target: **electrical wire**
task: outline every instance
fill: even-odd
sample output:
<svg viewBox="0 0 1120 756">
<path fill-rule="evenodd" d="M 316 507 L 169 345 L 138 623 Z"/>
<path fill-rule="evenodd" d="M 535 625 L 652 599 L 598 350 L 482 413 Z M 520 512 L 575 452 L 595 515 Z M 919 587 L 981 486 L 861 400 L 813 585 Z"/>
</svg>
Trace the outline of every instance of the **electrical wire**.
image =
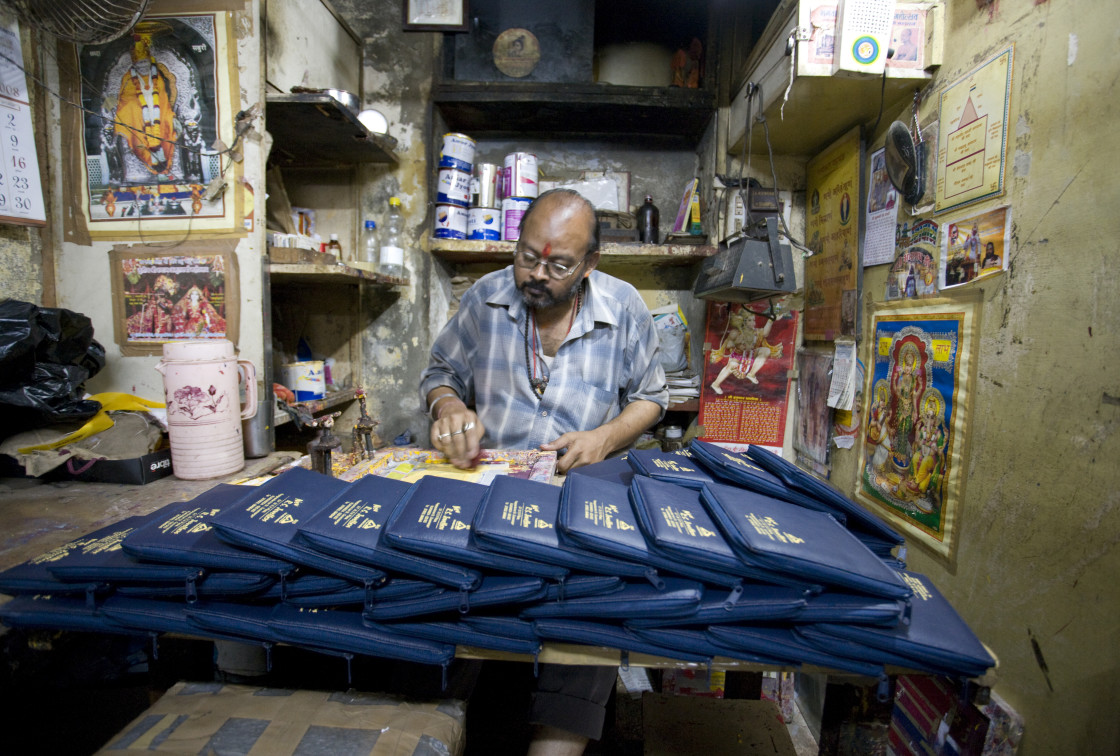
<svg viewBox="0 0 1120 756">
<path fill-rule="evenodd" d="M 744 158 L 740 161 L 739 192 L 746 213 L 748 206 L 746 193 L 742 178 L 745 165 L 749 175 L 750 159 L 750 151 L 749 147 L 753 138 L 753 122 L 757 119 L 763 126 L 765 141 L 767 147 L 772 184 L 776 196 L 778 189 L 778 185 L 771 141 L 769 136 L 768 121 L 762 108 L 763 96 L 761 84 L 751 83 L 748 90 L 747 101 L 747 121 L 744 142 Z M 777 213 L 780 232 L 794 248 L 800 250 L 805 258 L 812 256 L 815 252 L 794 238 L 785 221 L 783 213 Z M 757 118 L 752 118 L 753 109 L 752 102 L 757 95 L 760 104 Z"/>
</svg>

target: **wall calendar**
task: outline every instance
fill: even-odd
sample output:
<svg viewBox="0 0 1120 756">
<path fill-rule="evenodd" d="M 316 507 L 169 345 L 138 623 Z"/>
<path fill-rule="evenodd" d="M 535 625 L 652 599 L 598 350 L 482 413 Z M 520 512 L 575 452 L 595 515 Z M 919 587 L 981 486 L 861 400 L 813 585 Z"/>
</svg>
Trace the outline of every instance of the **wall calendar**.
<svg viewBox="0 0 1120 756">
<path fill-rule="evenodd" d="M 25 75 L 21 66 L 23 61 L 18 22 L 9 14 L 0 14 L 0 222 L 26 225 L 45 226 L 45 214 L 33 128 Z"/>
</svg>

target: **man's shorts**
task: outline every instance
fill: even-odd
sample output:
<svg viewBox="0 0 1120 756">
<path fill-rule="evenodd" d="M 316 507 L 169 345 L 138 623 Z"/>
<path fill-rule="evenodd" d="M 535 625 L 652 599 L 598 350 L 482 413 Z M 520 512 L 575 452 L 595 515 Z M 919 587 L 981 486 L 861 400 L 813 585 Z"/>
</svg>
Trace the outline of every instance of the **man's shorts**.
<svg viewBox="0 0 1120 756">
<path fill-rule="evenodd" d="M 613 666 L 583 666 L 552 664 L 542 664 L 531 706 L 529 721 L 534 724 L 551 726 L 595 740 L 601 739 L 605 716 L 605 709 L 616 680 L 617 668 Z"/>
</svg>

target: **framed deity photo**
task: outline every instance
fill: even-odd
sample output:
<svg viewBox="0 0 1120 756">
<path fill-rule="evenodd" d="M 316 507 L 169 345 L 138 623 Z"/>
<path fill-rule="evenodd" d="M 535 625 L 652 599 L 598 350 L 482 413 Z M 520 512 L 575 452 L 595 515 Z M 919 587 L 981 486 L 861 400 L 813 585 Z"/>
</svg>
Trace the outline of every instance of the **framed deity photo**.
<svg viewBox="0 0 1120 756">
<path fill-rule="evenodd" d="M 954 558 L 964 494 L 971 402 L 974 393 L 982 293 L 972 291 L 966 296 L 880 303 L 871 311 L 870 353 L 864 391 L 865 413 L 856 498 L 901 530 L 910 539 L 950 564 Z"/>
<path fill-rule="evenodd" d="M 403 30 L 408 31 L 427 31 L 464 32 L 468 31 L 468 19 L 467 0 L 403 0 Z"/>
</svg>

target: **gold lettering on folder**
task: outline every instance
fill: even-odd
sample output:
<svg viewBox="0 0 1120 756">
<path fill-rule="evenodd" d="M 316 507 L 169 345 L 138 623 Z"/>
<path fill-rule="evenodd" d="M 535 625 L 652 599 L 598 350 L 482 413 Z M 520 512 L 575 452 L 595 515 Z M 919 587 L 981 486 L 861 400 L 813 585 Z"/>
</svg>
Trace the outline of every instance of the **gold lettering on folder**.
<svg viewBox="0 0 1120 756">
<path fill-rule="evenodd" d="M 751 526 L 761 535 L 767 537 L 773 541 L 779 541 L 784 543 L 797 544 L 804 543 L 804 539 L 798 537 L 790 533 L 781 531 L 777 522 L 773 517 L 760 517 L 752 513 L 748 513 L 746 517 Z"/>
</svg>

